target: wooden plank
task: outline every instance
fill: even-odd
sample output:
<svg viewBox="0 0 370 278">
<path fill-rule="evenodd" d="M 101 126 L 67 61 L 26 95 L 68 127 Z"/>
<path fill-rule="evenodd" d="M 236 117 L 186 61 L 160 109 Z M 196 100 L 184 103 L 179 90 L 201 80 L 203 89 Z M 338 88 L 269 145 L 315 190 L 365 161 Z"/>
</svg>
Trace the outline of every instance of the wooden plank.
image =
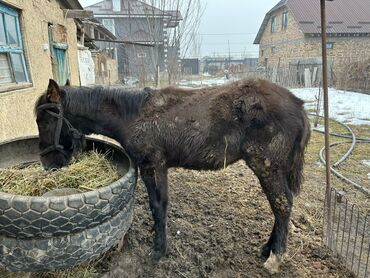
<svg viewBox="0 0 370 278">
<path fill-rule="evenodd" d="M 312 84 L 315 84 L 317 80 L 317 77 L 318 67 L 314 67 L 313 71 L 312 80 Z"/>
<path fill-rule="evenodd" d="M 143 46 L 148 47 L 155 47 L 153 46 L 155 45 L 150 42 L 146 43 L 142 43 L 130 41 L 118 40 L 102 39 L 91 38 L 92 41 L 98 41 L 114 43 L 126 44 L 135 45 Z"/>
<path fill-rule="evenodd" d="M 63 9 L 64 15 L 67 18 L 94 18 L 93 13 L 92 11 L 84 10 L 77 10 Z"/>
<path fill-rule="evenodd" d="M 309 68 L 305 68 L 304 71 L 304 79 L 305 87 L 307 88 L 312 87 L 311 82 L 311 72 Z"/>
<path fill-rule="evenodd" d="M 271 81 L 274 82 L 278 81 L 277 80 L 277 67 L 273 67 L 272 73 L 272 77 Z"/>
</svg>

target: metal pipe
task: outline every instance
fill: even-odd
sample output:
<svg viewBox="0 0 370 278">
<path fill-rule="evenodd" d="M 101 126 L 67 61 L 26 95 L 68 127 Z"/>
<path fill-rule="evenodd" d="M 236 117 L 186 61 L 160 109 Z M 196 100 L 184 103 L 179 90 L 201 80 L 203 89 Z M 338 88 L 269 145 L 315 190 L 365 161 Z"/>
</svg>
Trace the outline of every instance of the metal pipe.
<svg viewBox="0 0 370 278">
<path fill-rule="evenodd" d="M 329 144 L 330 146 L 329 135 L 329 115 L 328 92 L 327 65 L 327 51 L 326 46 L 327 42 L 326 37 L 326 15 L 325 0 L 320 0 L 321 12 L 321 26 L 322 48 L 322 66 L 323 70 L 322 71 L 324 99 L 324 114 L 325 136 L 325 157 L 326 165 L 325 163 L 326 169 L 326 190 L 325 197 L 327 209 L 328 219 L 328 225 L 327 229 L 328 235 L 331 230 L 332 222 L 330 218 L 331 212 L 331 187 L 330 172 L 331 174 L 330 167 L 331 169 L 330 162 L 330 151 Z"/>
<path fill-rule="evenodd" d="M 354 187 L 362 192 L 367 195 L 370 196 L 370 190 L 360 185 L 346 177 L 332 167 L 330 167 L 331 172 L 344 181 L 354 186 Z M 324 147 L 320 150 L 319 154 L 320 158 L 320 161 L 324 164 L 326 163 L 324 159 L 323 152 L 324 154 L 325 147 Z M 335 142 L 331 144 L 330 143 L 330 147 L 335 146 L 340 144 L 353 143 L 350 141 L 345 141 L 343 142 Z M 359 141 L 356 143 L 370 143 L 370 142 L 366 141 Z"/>
</svg>

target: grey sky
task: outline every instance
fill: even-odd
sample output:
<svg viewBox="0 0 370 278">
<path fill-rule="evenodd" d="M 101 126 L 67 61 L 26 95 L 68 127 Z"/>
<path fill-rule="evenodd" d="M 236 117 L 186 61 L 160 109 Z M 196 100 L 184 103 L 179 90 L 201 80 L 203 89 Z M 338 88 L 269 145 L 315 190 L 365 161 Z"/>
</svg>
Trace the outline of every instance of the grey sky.
<svg viewBox="0 0 370 278">
<path fill-rule="evenodd" d="M 232 56 L 237 56 L 241 54 L 258 57 L 258 46 L 253 45 L 253 41 L 265 15 L 279 0 L 202 0 L 206 5 L 206 9 L 203 16 L 200 28 L 201 40 L 201 51 L 200 56 L 219 54 L 220 55 L 228 55 L 229 50 L 228 41 L 230 42 L 230 51 Z M 99 0 L 79 0 L 83 7 L 99 2 Z"/>
</svg>

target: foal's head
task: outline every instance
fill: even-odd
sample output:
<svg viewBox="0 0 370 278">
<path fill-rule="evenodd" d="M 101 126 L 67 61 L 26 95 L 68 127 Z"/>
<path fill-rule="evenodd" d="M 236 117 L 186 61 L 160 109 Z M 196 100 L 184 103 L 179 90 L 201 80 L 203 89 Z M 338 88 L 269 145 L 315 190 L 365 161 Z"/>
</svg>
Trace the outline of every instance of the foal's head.
<svg viewBox="0 0 370 278">
<path fill-rule="evenodd" d="M 50 78 L 48 87 L 46 91 L 38 100 L 35 106 L 36 118 L 39 134 L 39 140 L 40 158 L 43 166 L 46 170 L 57 169 L 67 165 L 75 152 L 79 151 L 84 146 L 84 136 L 72 126 L 70 122 L 64 117 L 63 110 L 63 98 L 66 93 L 65 91 L 67 87 L 59 87 L 57 83 Z"/>
</svg>

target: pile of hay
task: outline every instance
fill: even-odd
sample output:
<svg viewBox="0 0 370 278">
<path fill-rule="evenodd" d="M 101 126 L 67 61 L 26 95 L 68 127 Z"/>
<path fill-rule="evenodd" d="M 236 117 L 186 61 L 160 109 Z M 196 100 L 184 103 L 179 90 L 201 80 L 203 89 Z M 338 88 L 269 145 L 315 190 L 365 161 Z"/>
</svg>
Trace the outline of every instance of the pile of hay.
<svg viewBox="0 0 370 278">
<path fill-rule="evenodd" d="M 0 191 L 15 194 L 33 196 L 40 196 L 51 190 L 65 188 L 73 188 L 82 192 L 93 190 L 97 188 L 105 186 L 120 178 L 118 170 L 110 161 L 107 154 L 98 153 L 96 150 L 82 154 L 71 162 L 69 166 L 56 171 L 50 172 L 45 171 L 39 163 L 33 163 L 23 168 L 16 167 L 5 169 L 0 169 Z"/>
</svg>

